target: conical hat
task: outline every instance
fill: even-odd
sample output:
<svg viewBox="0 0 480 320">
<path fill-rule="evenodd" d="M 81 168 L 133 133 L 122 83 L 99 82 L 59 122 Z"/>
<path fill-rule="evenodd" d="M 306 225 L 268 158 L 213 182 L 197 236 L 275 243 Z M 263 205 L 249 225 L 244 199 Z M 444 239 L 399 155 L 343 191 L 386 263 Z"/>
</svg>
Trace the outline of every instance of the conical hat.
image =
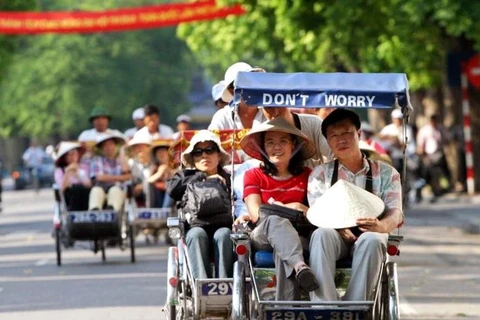
<svg viewBox="0 0 480 320">
<path fill-rule="evenodd" d="M 60 165 L 60 164 L 63 160 L 63 158 L 68 152 L 72 150 L 77 149 L 79 150 L 80 156 L 85 152 L 85 149 L 80 143 L 71 141 L 63 141 L 59 143 L 58 150 L 56 153 L 54 158 L 55 160 L 56 165 Z"/>
<path fill-rule="evenodd" d="M 278 117 L 274 119 L 264 122 L 255 128 L 249 131 L 250 132 L 241 139 L 240 145 L 246 154 L 253 158 L 263 161 L 262 153 L 261 134 L 269 131 L 278 132 L 282 132 L 295 135 L 303 141 L 303 144 L 299 152 L 304 160 L 311 158 L 315 154 L 316 150 L 315 146 L 311 140 L 302 132 L 292 125 L 285 119 L 281 117 Z"/>
<path fill-rule="evenodd" d="M 339 229 L 355 227 L 357 218 L 378 217 L 385 211 L 385 205 L 382 199 L 375 195 L 343 179 L 340 179 L 330 188 L 311 206 L 307 212 L 307 218 L 310 223 L 318 227 L 327 228 Z"/>
</svg>

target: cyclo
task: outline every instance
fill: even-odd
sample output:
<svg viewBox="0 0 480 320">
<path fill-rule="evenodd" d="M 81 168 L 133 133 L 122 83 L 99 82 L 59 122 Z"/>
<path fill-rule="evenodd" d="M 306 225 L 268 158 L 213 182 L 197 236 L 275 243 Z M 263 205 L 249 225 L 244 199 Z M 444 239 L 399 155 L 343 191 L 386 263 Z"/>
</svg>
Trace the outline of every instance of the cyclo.
<svg viewBox="0 0 480 320">
<path fill-rule="evenodd" d="M 235 262 L 234 269 L 234 282 L 232 302 L 232 319 L 399 319 L 399 302 L 396 264 L 386 255 L 376 282 L 375 289 L 367 301 L 331 301 L 312 302 L 305 298 L 300 301 L 273 301 L 271 293 L 276 284 L 272 251 L 254 251 L 248 240 L 242 243 L 250 250 L 245 254 L 246 259 Z M 294 74 L 250 73 L 239 73 L 235 82 L 235 102 L 243 98 L 247 104 L 280 107 L 298 107 L 305 108 L 322 106 L 352 108 L 382 108 L 401 107 L 406 118 L 410 107 L 407 77 L 403 74 L 347 74 L 343 73 L 321 74 L 298 73 Z M 351 260 L 337 261 L 335 282 L 338 296 L 343 297 L 351 275 Z M 403 238 L 399 228 L 389 236 L 387 254 L 396 255 L 400 252 L 398 248 Z"/>
<path fill-rule="evenodd" d="M 231 311 L 233 278 L 194 278 L 190 260 L 187 250 L 185 216 L 182 210 L 178 210 L 178 217 L 172 217 L 168 218 L 169 235 L 173 240 L 177 240 L 177 246 L 170 247 L 168 253 L 167 284 L 167 297 L 164 309 L 168 319 L 231 319 Z M 231 154 L 232 163 L 223 168 L 232 173 L 235 165 L 242 161 L 237 151 L 240 140 L 248 130 L 217 130 L 212 132 L 219 136 L 222 148 Z M 198 131 L 184 131 L 171 149 L 178 164 L 180 154 L 188 147 L 192 138 Z M 236 253 L 241 257 L 247 247 L 237 246 Z"/>
<path fill-rule="evenodd" d="M 164 191 L 158 190 L 155 184 L 164 186 L 165 182 L 161 181 L 148 181 L 152 176 L 150 168 L 141 166 L 138 170 L 139 174 L 143 176 L 143 180 L 139 183 L 142 187 L 142 196 L 134 195 L 133 185 L 129 185 L 127 191 L 127 203 L 126 208 L 128 216 L 129 228 L 129 234 L 133 235 L 130 239 L 130 244 L 132 256 L 132 260 L 135 261 L 135 235 L 141 232 L 146 235 L 147 243 L 151 240 L 147 237 L 152 234 L 154 242 L 157 242 L 159 236 L 162 231 L 167 231 L 167 217 L 177 214 Z M 152 144 L 148 143 L 148 154 L 152 153 L 152 162 L 154 161 L 156 152 L 164 152 L 161 156 L 169 157 L 168 151 L 173 141 L 167 138 L 162 140 L 155 140 Z M 172 244 L 170 237 L 166 234 L 166 243 Z M 170 167 L 170 160 L 163 166 Z M 147 142 L 142 142 L 138 144 L 144 144 L 147 148 Z M 146 176 L 144 171 L 148 171 L 148 177 Z M 135 141 L 135 138 L 129 142 Z M 165 149 L 162 151 L 157 149 Z"/>
<path fill-rule="evenodd" d="M 55 199 L 54 213 L 53 220 L 55 240 L 55 246 L 58 266 L 62 265 L 62 246 L 65 248 L 71 248 L 79 241 L 90 241 L 90 248 L 94 253 L 101 252 L 102 261 L 106 261 L 106 246 L 119 246 L 122 251 L 126 248 L 128 238 L 132 239 L 133 235 L 129 231 L 127 217 L 125 213 L 125 202 L 119 210 L 112 208 L 101 208 L 93 210 L 69 210 L 66 202 L 65 195 L 61 190 L 61 186 L 54 184 L 53 188 Z M 74 142 L 62 142 L 59 152 L 61 153 L 62 145 L 66 147 L 65 151 L 79 148 L 83 148 L 80 143 Z M 131 247 L 131 263 L 135 262 L 133 247 Z M 83 194 L 77 194 L 76 197 L 85 196 L 84 192 Z"/>
<path fill-rule="evenodd" d="M 167 306 L 170 310 L 181 309 L 183 318 L 208 318 L 214 301 L 217 305 L 232 302 L 231 309 L 227 306 L 222 307 L 228 310 L 228 318 L 237 319 L 399 319 L 398 287 L 396 265 L 386 256 L 379 274 L 376 287 L 370 299 L 366 301 L 346 301 L 324 302 L 296 301 L 274 301 L 271 293 L 276 285 L 272 251 L 260 251 L 254 252 L 247 231 L 232 234 L 238 258 L 234 265 L 233 288 L 223 285 L 220 291 L 213 290 L 212 295 L 208 295 L 208 286 L 203 291 L 202 282 L 190 277 L 188 258 L 185 254 L 185 246 L 177 248 L 170 248 L 168 268 Z M 280 107 L 316 107 L 320 106 L 339 107 L 390 108 L 394 106 L 401 106 L 406 121 L 410 107 L 408 92 L 408 83 L 404 74 L 305 74 L 241 73 L 235 79 L 235 103 L 243 98 L 247 104 Z M 337 265 L 336 278 L 337 291 L 340 297 L 344 294 L 351 272 L 351 261 L 339 261 Z M 387 252 L 393 256 L 399 253 L 398 247 L 403 238 L 399 229 L 390 236 Z M 170 231 L 182 237 L 182 224 L 172 218 L 169 222 Z M 174 312 L 170 312 L 170 319 L 175 319 Z M 221 288 L 219 283 L 215 288 Z"/>
</svg>

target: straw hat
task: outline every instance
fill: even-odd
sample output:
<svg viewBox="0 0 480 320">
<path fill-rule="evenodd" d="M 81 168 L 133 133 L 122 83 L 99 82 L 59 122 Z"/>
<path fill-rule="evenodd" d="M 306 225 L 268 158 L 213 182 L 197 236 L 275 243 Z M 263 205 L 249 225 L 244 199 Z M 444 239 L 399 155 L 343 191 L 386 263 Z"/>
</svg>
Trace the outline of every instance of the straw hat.
<svg viewBox="0 0 480 320">
<path fill-rule="evenodd" d="M 203 142 L 210 141 L 214 142 L 217 146 L 220 152 L 221 157 L 221 161 L 223 164 L 228 163 L 230 159 L 230 155 L 223 149 L 220 139 L 218 135 L 208 130 L 200 130 L 194 135 L 190 141 L 190 143 L 186 150 L 181 154 L 181 159 L 183 164 L 188 167 L 194 167 L 193 159 L 191 154 L 196 144 Z"/>
<path fill-rule="evenodd" d="M 307 212 L 307 219 L 314 225 L 318 227 L 338 229 L 356 227 L 356 219 L 361 218 L 374 217 L 378 218 L 385 210 L 385 205 L 382 199 L 368 191 L 342 179 L 340 179 L 331 187 L 318 199 L 314 203 Z"/>
<path fill-rule="evenodd" d="M 95 143 L 96 147 L 100 147 L 100 145 L 104 142 L 108 140 L 113 139 L 116 144 L 124 145 L 126 142 L 125 138 L 121 134 L 114 132 L 111 133 L 102 133 L 98 135 L 97 135 Z"/>
<path fill-rule="evenodd" d="M 261 140 L 262 133 L 270 131 L 277 132 L 283 132 L 297 136 L 304 142 L 299 152 L 300 152 L 304 160 L 311 158 L 316 152 L 315 146 L 312 141 L 310 141 L 308 137 L 282 117 L 279 117 L 272 120 L 264 122 L 252 130 L 240 141 L 240 145 L 246 154 L 253 158 L 263 161 L 262 152 L 263 148 Z"/>
<path fill-rule="evenodd" d="M 365 154 L 367 158 L 374 160 L 380 160 L 385 162 L 391 165 L 392 161 L 390 157 L 386 154 L 382 154 L 377 151 L 374 147 L 366 142 L 367 141 L 360 140 L 358 146 L 359 144 L 359 149 Z"/>
<path fill-rule="evenodd" d="M 85 149 L 79 142 L 61 141 L 58 147 L 58 150 L 55 155 L 54 160 L 55 158 L 55 163 L 57 166 L 60 165 L 63 160 L 63 157 L 69 152 L 75 149 L 78 149 L 80 156 L 85 152 Z"/>
</svg>

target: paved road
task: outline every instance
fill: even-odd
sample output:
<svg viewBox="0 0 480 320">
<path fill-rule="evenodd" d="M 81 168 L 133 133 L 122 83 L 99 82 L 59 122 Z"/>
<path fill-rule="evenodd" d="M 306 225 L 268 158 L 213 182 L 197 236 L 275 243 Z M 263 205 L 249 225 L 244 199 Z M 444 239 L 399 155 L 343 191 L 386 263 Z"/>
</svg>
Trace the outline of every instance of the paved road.
<svg viewBox="0 0 480 320">
<path fill-rule="evenodd" d="M 480 319 L 480 242 L 480 235 L 467 232 L 477 225 L 480 214 L 480 205 L 477 198 L 459 198 L 451 197 L 434 204 L 424 204 L 407 211 L 407 222 L 404 231 L 406 240 L 402 245 L 402 253 L 398 259 L 402 314 L 404 319 Z"/>
<path fill-rule="evenodd" d="M 165 295 L 166 269 L 166 247 L 158 245 L 147 246 L 142 238 L 138 240 L 137 264 L 130 264 L 129 251 L 123 252 L 116 248 L 107 248 L 107 262 L 102 263 L 100 254 L 95 255 L 88 248 L 88 243 L 81 243 L 78 248 L 64 252 L 64 266 L 56 267 L 56 256 L 54 252 L 54 242 L 51 236 L 53 197 L 52 191 L 44 189 L 37 195 L 34 191 L 8 192 L 4 193 L 4 209 L 0 217 L 0 319 L 62 319 L 67 320 L 86 319 L 129 319 L 163 319 L 161 308 Z"/>
<path fill-rule="evenodd" d="M 137 264 L 130 264 L 128 251 L 122 252 L 118 249 L 107 249 L 107 263 L 102 263 L 99 255 L 94 255 L 85 243 L 80 247 L 64 252 L 64 266 L 58 268 L 55 263 L 54 242 L 50 235 L 51 229 L 52 194 L 50 190 L 43 190 L 38 195 L 31 191 L 15 192 L 11 191 L 4 193 L 4 211 L 0 215 L 0 320 L 51 319 L 77 320 L 100 319 L 130 320 L 143 319 L 163 319 L 161 308 L 165 297 L 166 265 L 166 247 L 159 245 L 146 245 L 142 239 L 138 240 Z M 403 230 L 407 240 L 401 246 L 402 254 L 398 257 L 401 304 L 403 319 L 480 319 L 480 235 L 465 233 L 465 227 L 477 221 L 480 214 L 480 204 L 463 199 L 452 198 L 433 205 L 418 206 L 407 212 L 407 223 Z"/>
</svg>

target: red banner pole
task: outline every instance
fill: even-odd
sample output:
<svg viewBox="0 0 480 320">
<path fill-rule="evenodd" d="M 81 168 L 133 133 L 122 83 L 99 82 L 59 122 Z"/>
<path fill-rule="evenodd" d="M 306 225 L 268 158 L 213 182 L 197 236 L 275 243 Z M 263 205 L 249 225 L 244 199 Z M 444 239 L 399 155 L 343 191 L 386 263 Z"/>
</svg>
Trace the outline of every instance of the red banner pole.
<svg viewBox="0 0 480 320">
<path fill-rule="evenodd" d="M 464 135 L 465 150 L 466 172 L 467 190 L 468 194 L 473 195 L 475 191 L 474 171 L 473 154 L 473 147 L 471 129 L 470 106 L 469 102 L 468 85 L 467 70 L 466 66 L 462 66 L 461 80 L 462 98 L 463 127 Z"/>
</svg>

